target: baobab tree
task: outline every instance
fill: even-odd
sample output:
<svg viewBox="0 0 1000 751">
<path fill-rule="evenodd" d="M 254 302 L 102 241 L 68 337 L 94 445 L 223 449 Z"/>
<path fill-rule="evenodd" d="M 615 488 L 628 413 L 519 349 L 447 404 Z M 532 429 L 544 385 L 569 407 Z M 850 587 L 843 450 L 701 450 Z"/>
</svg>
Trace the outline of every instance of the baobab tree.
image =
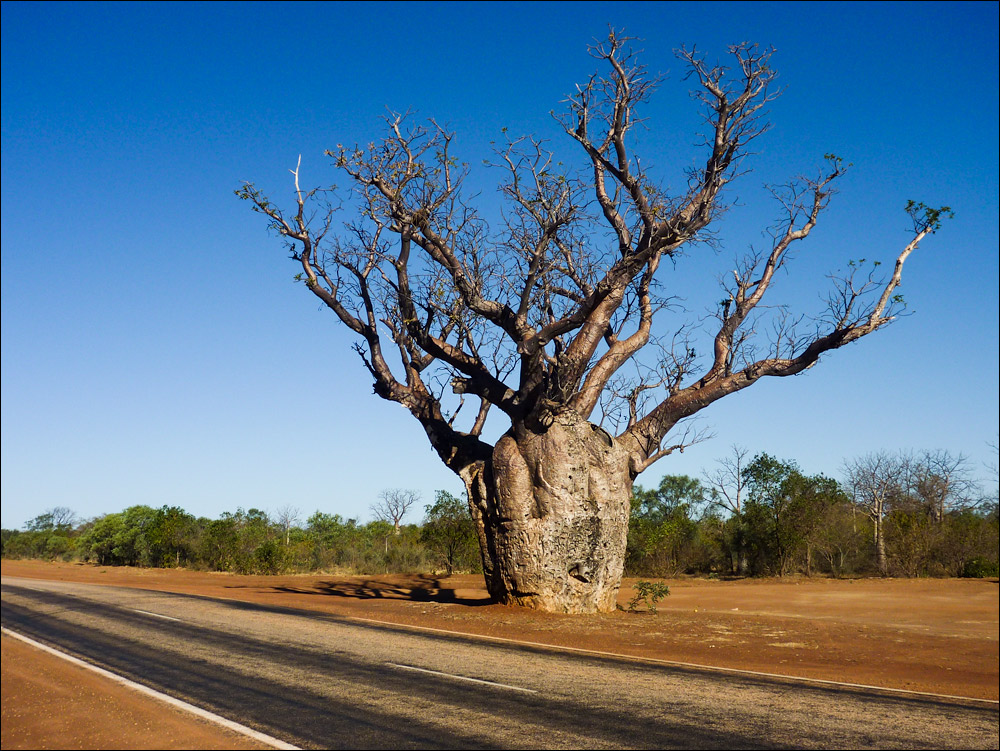
<svg viewBox="0 0 1000 751">
<path fill-rule="evenodd" d="M 393 525 L 393 534 L 400 535 L 400 525 L 407 512 L 419 501 L 420 497 L 418 492 L 412 490 L 396 489 L 387 489 L 379 492 L 378 501 L 370 507 L 376 518 L 387 522 Z"/>
<path fill-rule="evenodd" d="M 888 561 L 886 553 L 884 524 L 886 516 L 894 505 L 900 504 L 910 495 L 914 482 L 914 458 L 906 453 L 891 453 L 882 451 L 845 461 L 843 469 L 845 483 L 856 506 L 864 511 L 872 522 L 873 544 L 877 569 L 882 576 L 888 575 Z"/>
<path fill-rule="evenodd" d="M 896 292 L 904 262 L 948 211 L 910 202 L 914 233 L 885 278 L 860 265 L 834 280 L 827 311 L 806 325 L 773 309 L 775 338 L 757 337 L 767 310 L 761 301 L 797 246 L 811 233 L 848 164 L 828 154 L 824 171 L 773 190 L 780 219 L 770 227 L 770 247 L 737 261 L 714 313 L 709 355 L 702 360 L 692 345 L 695 329 L 664 321 L 672 310 L 658 289 L 663 275 L 680 265 L 685 250 L 702 248 L 710 227 L 724 209 L 724 190 L 744 169 L 748 146 L 768 129 L 764 108 L 776 96 L 770 51 L 746 43 L 730 47 L 731 66 L 713 65 L 693 49 L 677 52 L 691 74 L 707 126 L 702 165 L 690 173 L 688 186 L 674 195 L 662 190 L 632 149 L 640 109 L 658 82 L 637 59 L 628 38 L 613 31 L 590 50 L 602 69 L 575 90 L 557 121 L 580 155 L 578 170 L 558 162 L 534 136 L 509 140 L 495 151 L 505 208 L 491 227 L 462 189 L 469 168 L 455 159 L 454 134 L 433 121 L 418 125 L 405 115 L 389 115 L 386 136 L 370 144 L 327 151 L 348 189 L 303 189 L 294 168 L 294 205 L 286 212 L 250 182 L 237 191 L 285 242 L 305 284 L 359 338 L 354 348 L 371 376 L 376 395 L 402 405 L 419 421 L 439 458 L 464 481 L 479 540 L 488 590 L 497 601 L 568 613 L 613 610 L 624 562 L 632 483 L 640 472 L 687 443 L 677 424 L 718 400 L 769 376 L 792 376 L 814 365 L 822 354 L 855 341 L 893 322 L 903 304 Z M 491 410 L 510 427 L 492 444 L 483 434 Z"/>
<path fill-rule="evenodd" d="M 735 573 L 745 577 L 749 571 L 749 563 L 747 555 L 743 514 L 747 493 L 747 479 L 746 472 L 751 460 L 749 449 L 739 446 L 732 446 L 729 454 L 716 461 L 716 467 L 705 472 L 705 481 L 709 491 L 710 504 L 729 516 L 732 520 L 731 544 L 735 559 Z"/>
<path fill-rule="evenodd" d="M 290 534 L 291 528 L 297 524 L 301 515 L 300 509 L 289 504 L 284 504 L 273 515 L 274 520 L 283 531 L 284 535 L 284 543 L 287 548 L 290 544 Z"/>
<path fill-rule="evenodd" d="M 980 490 L 971 475 L 968 459 L 962 454 L 957 455 L 945 450 L 924 451 L 917 459 L 915 471 L 916 475 L 915 488 L 916 495 L 926 504 L 932 518 L 937 524 L 943 524 L 949 511 L 975 506 L 980 500 Z"/>
</svg>

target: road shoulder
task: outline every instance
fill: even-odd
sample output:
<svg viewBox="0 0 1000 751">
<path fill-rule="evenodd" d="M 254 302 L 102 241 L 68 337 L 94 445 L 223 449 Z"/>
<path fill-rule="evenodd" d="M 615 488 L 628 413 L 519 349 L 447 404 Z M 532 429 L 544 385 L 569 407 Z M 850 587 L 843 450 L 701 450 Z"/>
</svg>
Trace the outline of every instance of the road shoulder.
<svg viewBox="0 0 1000 751">
<path fill-rule="evenodd" d="M 0 715 L 1 721 L 0 744 L 4 750 L 59 748 L 205 749 L 259 749 L 268 747 L 134 691 L 109 679 L 54 656 L 4 634 L 0 639 L 2 654 Z"/>
</svg>

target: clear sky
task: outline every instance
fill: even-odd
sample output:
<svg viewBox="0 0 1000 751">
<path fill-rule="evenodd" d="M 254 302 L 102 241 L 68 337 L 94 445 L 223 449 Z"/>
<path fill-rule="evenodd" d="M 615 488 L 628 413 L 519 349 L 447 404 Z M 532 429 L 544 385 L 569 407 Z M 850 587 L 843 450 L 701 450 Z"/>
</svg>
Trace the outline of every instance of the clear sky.
<svg viewBox="0 0 1000 751">
<path fill-rule="evenodd" d="M 892 260 L 906 241 L 905 200 L 951 205 L 956 215 L 909 260 L 902 289 L 913 315 L 826 358 L 803 376 L 765 381 L 704 411 L 702 423 L 716 438 L 654 465 L 638 482 L 654 486 L 665 473 L 698 475 L 736 443 L 798 462 L 805 471 L 836 474 L 843 459 L 880 449 L 944 449 L 965 455 L 986 478 L 998 427 L 998 3 L 224 3 L 2 3 L 2 526 L 15 529 L 52 506 L 67 506 L 86 518 L 136 504 L 175 505 L 210 518 L 237 507 L 317 509 L 365 520 L 381 488 L 416 488 L 429 503 L 436 488 L 461 493 L 461 483 L 438 462 L 416 422 L 402 408 L 376 398 L 346 333 L 292 277 L 296 267 L 232 191 L 250 179 L 280 198 L 299 155 L 307 185 L 338 180 L 323 149 L 379 139 L 386 106 L 449 124 L 461 158 L 478 165 L 503 129 L 561 140 L 549 112 L 595 69 L 585 47 L 611 24 L 641 38 L 647 66 L 668 76 L 650 104 L 640 152 L 667 183 L 677 184 L 691 161 L 698 119 L 674 49 L 686 44 L 721 57 L 727 45 L 749 39 L 773 47 L 784 95 L 770 108 L 774 129 L 756 144 L 755 172 L 740 179 L 730 194 L 741 203 L 724 221 L 721 253 L 682 260 L 668 282 L 696 308 L 715 301 L 712 279 L 775 218 L 760 186 L 815 171 L 827 151 L 854 163 L 831 207 L 783 281 L 786 295 L 816 313 L 826 274 L 859 257 Z M 484 211 L 496 206 L 496 193 L 483 189 Z"/>
</svg>

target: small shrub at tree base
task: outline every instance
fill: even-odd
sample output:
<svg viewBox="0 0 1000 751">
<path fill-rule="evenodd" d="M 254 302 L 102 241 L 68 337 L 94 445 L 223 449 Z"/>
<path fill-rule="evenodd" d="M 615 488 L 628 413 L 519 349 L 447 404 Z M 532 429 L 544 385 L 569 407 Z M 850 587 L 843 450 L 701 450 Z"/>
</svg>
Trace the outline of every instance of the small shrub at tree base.
<svg viewBox="0 0 1000 751">
<path fill-rule="evenodd" d="M 634 586 L 635 595 L 629 603 L 628 608 L 628 612 L 637 612 L 637 608 L 641 603 L 645 603 L 648 612 L 654 614 L 657 612 L 656 605 L 659 600 L 670 594 L 669 587 L 661 582 L 651 582 L 643 580 L 638 580 Z"/>
</svg>

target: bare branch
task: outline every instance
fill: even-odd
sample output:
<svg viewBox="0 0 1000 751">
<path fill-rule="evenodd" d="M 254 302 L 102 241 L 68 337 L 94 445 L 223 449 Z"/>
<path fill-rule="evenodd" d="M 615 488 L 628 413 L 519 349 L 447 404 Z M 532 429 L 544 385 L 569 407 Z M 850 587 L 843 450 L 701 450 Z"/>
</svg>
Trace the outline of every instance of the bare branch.
<svg viewBox="0 0 1000 751">
<path fill-rule="evenodd" d="M 411 508 L 419 502 L 420 494 L 414 490 L 392 489 L 387 489 L 380 492 L 378 501 L 370 506 L 377 519 L 392 523 L 396 535 L 400 534 L 400 527 L 402 520 Z"/>
<path fill-rule="evenodd" d="M 730 46 L 726 64 L 712 64 L 695 48 L 679 50 L 705 123 L 702 161 L 682 194 L 670 196 L 648 175 L 632 144 L 643 106 L 660 82 L 639 60 L 633 39 L 613 29 L 589 50 L 601 69 L 576 88 L 558 122 L 581 153 L 580 173 L 557 162 L 543 140 L 535 137 L 505 138 L 494 159 L 505 176 L 500 191 L 506 202 L 499 224 L 491 228 L 462 192 L 470 169 L 456 158 L 455 135 L 434 121 L 416 125 L 406 113 L 389 112 L 382 141 L 327 151 L 348 183 L 347 191 L 302 188 L 301 157 L 292 172 L 294 213 L 286 214 L 250 183 L 237 191 L 283 240 L 301 269 L 300 280 L 360 338 L 356 348 L 379 396 L 404 404 L 421 423 L 442 459 L 456 471 L 489 459 L 493 447 L 479 439 L 492 404 L 518 429 L 545 431 L 559 413 L 571 412 L 586 420 L 599 406 L 604 420 L 625 427 L 619 436 L 635 473 L 685 443 L 664 445 L 666 435 L 683 419 L 766 376 L 791 376 L 814 365 L 820 356 L 888 325 L 905 307 L 899 292 L 905 260 L 952 212 L 911 201 L 906 207 L 914 232 L 887 279 L 863 261 L 834 277 L 826 314 L 807 332 L 806 318 L 769 303 L 774 280 L 816 226 L 849 165 L 830 154 L 821 173 L 770 189 L 778 205 L 778 221 L 769 229 L 770 247 L 745 255 L 724 282 L 724 297 L 712 310 L 711 348 L 704 363 L 696 353 L 690 320 L 679 325 L 671 343 L 656 337 L 657 320 L 670 307 L 660 291 L 665 257 L 676 265 L 685 246 L 707 238 L 711 222 L 723 212 L 722 192 L 742 171 L 752 142 L 768 130 L 767 106 L 777 95 L 771 50 L 747 43 Z M 354 219 L 336 226 L 333 216 L 347 207 Z M 479 399 L 474 415 L 464 405 L 466 395 Z"/>
</svg>

